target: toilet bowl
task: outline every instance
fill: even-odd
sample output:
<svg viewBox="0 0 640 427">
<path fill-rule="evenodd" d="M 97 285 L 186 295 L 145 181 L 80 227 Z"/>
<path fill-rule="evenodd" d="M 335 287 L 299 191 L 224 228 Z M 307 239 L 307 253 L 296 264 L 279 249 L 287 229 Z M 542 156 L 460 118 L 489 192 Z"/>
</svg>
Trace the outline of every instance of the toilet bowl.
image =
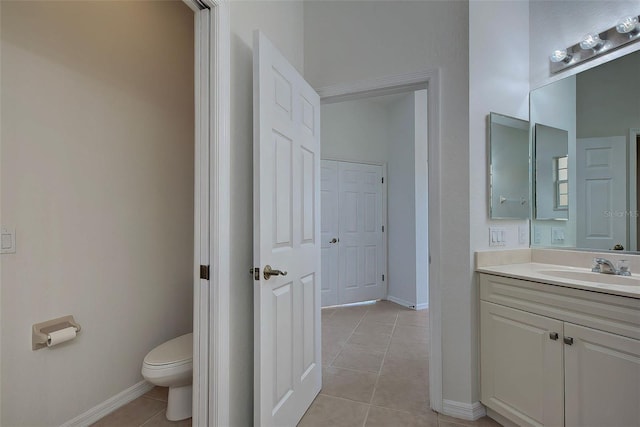
<svg viewBox="0 0 640 427">
<path fill-rule="evenodd" d="M 166 416 L 168 420 L 173 421 L 183 420 L 192 416 L 192 383 L 193 361 L 193 333 L 188 333 L 161 344 L 149 352 L 144 359 L 142 369 L 142 376 L 149 382 L 155 385 L 169 388 Z"/>
</svg>

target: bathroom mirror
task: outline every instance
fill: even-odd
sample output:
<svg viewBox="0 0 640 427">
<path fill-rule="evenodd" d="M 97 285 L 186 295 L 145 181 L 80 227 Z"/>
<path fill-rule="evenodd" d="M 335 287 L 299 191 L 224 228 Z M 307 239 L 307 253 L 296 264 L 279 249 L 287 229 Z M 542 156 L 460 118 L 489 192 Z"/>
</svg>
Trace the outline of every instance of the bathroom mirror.
<svg viewBox="0 0 640 427">
<path fill-rule="evenodd" d="M 532 91 L 530 95 L 530 123 L 535 124 L 532 133 L 537 158 L 539 139 L 538 134 L 552 133 L 549 128 L 565 131 L 557 143 L 567 147 L 567 195 L 559 200 L 561 182 L 556 178 L 560 168 L 556 160 L 565 149 L 549 148 L 552 142 L 541 142 L 556 155 L 546 152 L 544 160 L 536 158 L 533 190 L 535 203 L 535 213 L 531 231 L 532 246 L 578 248 L 582 249 L 638 251 L 638 195 L 640 186 L 637 168 L 640 142 L 640 50 Z M 565 210 L 561 209 L 563 200 L 568 202 Z"/>
<path fill-rule="evenodd" d="M 530 210 L 529 195 L 529 166 L 530 162 L 529 147 L 529 122 L 500 114 L 490 113 L 489 118 L 490 168 L 490 218 L 495 219 L 528 219 Z"/>
<path fill-rule="evenodd" d="M 568 131 L 536 123 L 534 127 L 535 179 L 535 219 L 550 220 L 568 220 L 569 204 L 569 182 Z"/>
</svg>

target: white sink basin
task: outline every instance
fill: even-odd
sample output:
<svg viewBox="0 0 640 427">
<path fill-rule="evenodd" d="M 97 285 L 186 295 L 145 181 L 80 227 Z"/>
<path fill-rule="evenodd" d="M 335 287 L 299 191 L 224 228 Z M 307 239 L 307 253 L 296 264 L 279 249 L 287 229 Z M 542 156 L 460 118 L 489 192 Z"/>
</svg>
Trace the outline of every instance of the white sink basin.
<svg viewBox="0 0 640 427">
<path fill-rule="evenodd" d="M 603 284 L 631 286 L 640 286 L 640 276 L 624 276 L 583 271 L 563 270 L 543 270 L 539 273 L 558 278 L 582 281 Z"/>
</svg>

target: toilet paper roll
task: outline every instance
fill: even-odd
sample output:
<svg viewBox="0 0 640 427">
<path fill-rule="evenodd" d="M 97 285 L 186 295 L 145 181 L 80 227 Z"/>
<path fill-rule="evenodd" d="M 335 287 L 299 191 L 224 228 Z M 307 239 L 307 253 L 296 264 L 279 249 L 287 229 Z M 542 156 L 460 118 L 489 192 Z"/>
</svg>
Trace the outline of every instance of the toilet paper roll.
<svg viewBox="0 0 640 427">
<path fill-rule="evenodd" d="M 49 347 L 57 345 L 73 339 L 76 337 L 76 327 L 68 327 L 66 328 L 52 332 L 48 334 L 47 346 Z"/>
</svg>

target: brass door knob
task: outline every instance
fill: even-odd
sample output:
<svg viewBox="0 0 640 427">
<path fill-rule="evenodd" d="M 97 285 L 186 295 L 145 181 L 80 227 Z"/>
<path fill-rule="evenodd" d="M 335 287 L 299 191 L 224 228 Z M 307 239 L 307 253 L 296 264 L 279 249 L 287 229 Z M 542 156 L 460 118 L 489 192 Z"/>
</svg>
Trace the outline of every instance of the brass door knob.
<svg viewBox="0 0 640 427">
<path fill-rule="evenodd" d="M 271 265 L 266 265 L 263 270 L 263 276 L 265 280 L 269 280 L 271 276 L 279 276 L 277 275 L 285 276 L 288 274 L 287 271 L 280 271 L 282 270 L 272 269 Z"/>
</svg>

